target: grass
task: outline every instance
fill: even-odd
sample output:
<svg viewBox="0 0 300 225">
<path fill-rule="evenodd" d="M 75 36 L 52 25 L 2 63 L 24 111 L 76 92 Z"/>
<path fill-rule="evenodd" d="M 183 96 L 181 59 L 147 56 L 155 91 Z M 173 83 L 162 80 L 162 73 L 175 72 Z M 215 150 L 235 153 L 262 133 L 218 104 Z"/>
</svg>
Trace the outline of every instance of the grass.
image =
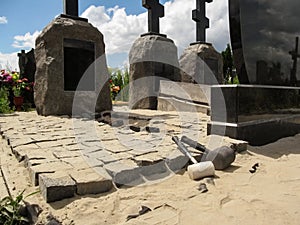
<svg viewBox="0 0 300 225">
<path fill-rule="evenodd" d="M 14 198 L 11 196 L 7 196 L 1 199 L 0 202 L 0 224 L 7 225 L 27 225 L 31 224 L 29 219 L 24 212 L 26 207 L 23 202 L 24 199 L 28 197 L 37 193 L 39 192 L 34 192 L 24 197 L 23 193 L 24 194 L 25 190 L 24 190 Z"/>
</svg>

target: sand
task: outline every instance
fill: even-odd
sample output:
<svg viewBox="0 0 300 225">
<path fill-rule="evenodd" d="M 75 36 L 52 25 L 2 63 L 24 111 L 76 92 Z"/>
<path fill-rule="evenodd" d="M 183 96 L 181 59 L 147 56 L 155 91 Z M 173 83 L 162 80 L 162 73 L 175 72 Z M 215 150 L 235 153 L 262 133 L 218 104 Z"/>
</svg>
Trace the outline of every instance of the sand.
<svg viewBox="0 0 300 225">
<path fill-rule="evenodd" d="M 215 224 L 254 224 L 258 225 L 275 224 L 299 224 L 300 218 L 300 135 L 285 138 L 271 144 L 259 147 L 249 146 L 247 151 L 238 154 L 236 160 L 231 167 L 224 171 L 217 171 L 214 179 L 203 179 L 199 181 L 194 181 L 189 178 L 184 169 L 169 179 L 152 185 L 137 187 L 115 189 L 108 193 L 97 195 L 79 196 L 50 204 L 46 204 L 39 194 L 25 199 L 31 203 L 39 204 L 43 211 L 39 218 L 41 224 L 46 224 L 46 218 L 50 213 L 64 224 L 88 225 L 111 224 Z M 16 159 L 5 150 L 6 146 L 2 139 L 1 165 L 6 171 L 9 177 L 8 183 L 14 195 L 25 188 L 27 194 L 37 190 L 30 185 L 27 172 L 23 165 L 17 163 Z M 128 215 L 137 214 L 142 206 L 146 206 L 152 210 L 134 219 L 127 220 Z M 200 183 L 205 183 L 208 191 L 204 193 L 198 190 Z M 248 172 L 255 163 L 260 164 L 255 173 Z"/>
</svg>

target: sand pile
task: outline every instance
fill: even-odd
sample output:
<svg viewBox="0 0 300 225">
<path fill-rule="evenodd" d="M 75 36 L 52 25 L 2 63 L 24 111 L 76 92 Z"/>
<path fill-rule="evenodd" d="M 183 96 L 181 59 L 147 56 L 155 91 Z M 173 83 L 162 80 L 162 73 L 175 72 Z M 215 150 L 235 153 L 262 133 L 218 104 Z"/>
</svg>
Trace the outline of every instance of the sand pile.
<svg viewBox="0 0 300 225">
<path fill-rule="evenodd" d="M 63 224 L 89 225 L 96 224 L 195 224 L 299 224 L 300 218 L 299 208 L 300 204 L 300 149 L 300 135 L 282 139 L 275 143 L 260 147 L 248 147 L 248 150 L 237 155 L 236 160 L 231 167 L 224 171 L 216 171 L 216 175 L 213 179 L 207 178 L 197 181 L 192 181 L 184 170 L 167 180 L 151 185 L 146 186 L 116 189 L 107 194 L 77 197 L 49 204 L 45 203 L 40 195 L 31 196 L 27 201 L 39 204 L 44 210 L 40 217 L 40 222 L 46 224 L 46 218 L 50 213 Z M 9 170 L 9 182 L 14 194 L 25 188 L 27 193 L 34 191 L 27 179 L 27 172 L 22 165 L 17 165 L 15 157 L 1 152 L 1 165 Z M 199 189 L 199 185 L 205 183 L 208 192 Z M 252 169 L 254 164 L 259 164 L 254 173 Z M 3 152 L 4 145 L 3 140 L 1 144 Z M 145 214 L 139 215 L 139 211 Z"/>
</svg>

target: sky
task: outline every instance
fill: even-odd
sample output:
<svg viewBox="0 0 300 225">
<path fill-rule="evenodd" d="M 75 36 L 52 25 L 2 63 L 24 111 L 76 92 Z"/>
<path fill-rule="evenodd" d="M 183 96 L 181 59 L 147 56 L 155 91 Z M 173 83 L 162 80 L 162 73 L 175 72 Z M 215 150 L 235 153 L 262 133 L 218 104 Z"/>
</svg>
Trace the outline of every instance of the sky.
<svg viewBox="0 0 300 225">
<path fill-rule="evenodd" d="M 90 23 L 97 28 L 104 36 L 104 40 L 106 47 L 107 62 L 110 67 L 122 67 L 128 63 L 128 53 L 135 40 L 143 33 L 147 32 L 147 10 L 142 5 L 142 0 L 79 0 L 79 14 L 81 17 L 88 18 Z M 18 70 L 18 60 L 17 53 L 23 49 L 27 51 L 35 47 L 35 39 L 48 24 L 57 16 L 63 12 L 63 0 L 0 0 L 0 68 Z M 192 18 L 192 11 L 196 6 L 196 0 L 159 0 L 165 7 L 165 17 L 160 19 L 160 31 L 174 41 L 178 49 L 178 58 L 183 50 L 196 40 L 196 25 Z M 229 42 L 228 0 L 215 0 L 211 3 L 207 3 L 207 16 L 210 20 L 210 27 L 207 31 L 207 41 L 213 44 L 216 49 L 220 52 L 224 50 Z"/>
</svg>

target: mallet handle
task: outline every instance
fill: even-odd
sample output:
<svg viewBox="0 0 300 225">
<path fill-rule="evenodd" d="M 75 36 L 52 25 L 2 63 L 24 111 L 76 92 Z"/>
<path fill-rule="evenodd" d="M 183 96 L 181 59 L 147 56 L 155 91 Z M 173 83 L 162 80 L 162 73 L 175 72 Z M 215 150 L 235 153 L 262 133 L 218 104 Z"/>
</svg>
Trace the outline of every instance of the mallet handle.
<svg viewBox="0 0 300 225">
<path fill-rule="evenodd" d="M 177 145 L 178 146 L 180 151 L 191 160 L 193 164 L 197 164 L 198 162 L 196 160 L 190 153 L 187 149 L 180 141 L 177 136 L 173 136 L 172 139 Z"/>
<path fill-rule="evenodd" d="M 182 136 L 181 139 L 181 141 L 198 150 L 204 153 L 206 151 L 208 151 L 208 149 L 203 145 L 199 143 L 198 142 L 191 139 L 185 136 Z"/>
</svg>

